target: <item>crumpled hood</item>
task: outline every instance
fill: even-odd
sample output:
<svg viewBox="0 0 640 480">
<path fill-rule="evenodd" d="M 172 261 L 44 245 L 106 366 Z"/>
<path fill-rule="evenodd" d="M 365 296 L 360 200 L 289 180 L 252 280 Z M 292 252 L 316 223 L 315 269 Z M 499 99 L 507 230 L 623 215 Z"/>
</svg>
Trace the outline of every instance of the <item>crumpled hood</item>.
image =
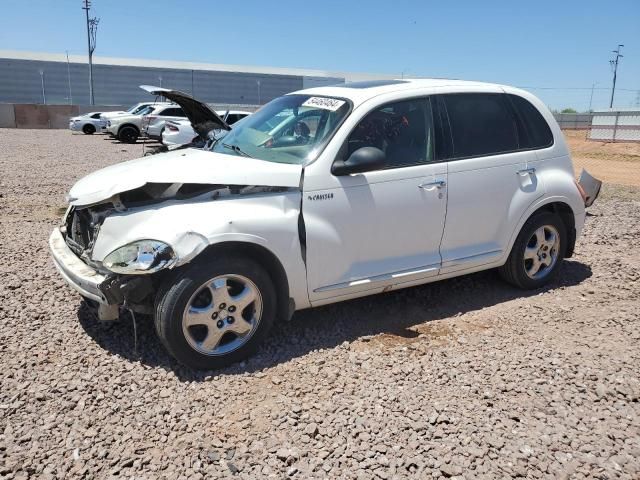
<svg viewBox="0 0 640 480">
<path fill-rule="evenodd" d="M 69 203 L 74 206 L 86 206 L 106 200 L 114 195 L 141 187 L 148 183 L 182 183 L 205 184 L 242 185 L 285 187 L 291 188 L 300 186 L 302 166 L 271 162 L 245 157 L 217 153 L 196 149 L 186 149 L 144 157 L 110 166 L 92 173 L 78 181 L 69 192 Z"/>
</svg>

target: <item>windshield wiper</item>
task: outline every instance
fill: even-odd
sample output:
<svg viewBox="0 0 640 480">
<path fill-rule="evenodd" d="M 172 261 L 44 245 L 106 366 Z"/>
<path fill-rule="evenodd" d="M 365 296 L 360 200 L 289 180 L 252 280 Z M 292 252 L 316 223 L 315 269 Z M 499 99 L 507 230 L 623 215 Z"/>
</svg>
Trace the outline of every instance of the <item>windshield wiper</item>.
<svg viewBox="0 0 640 480">
<path fill-rule="evenodd" d="M 222 145 L 223 147 L 231 150 L 238 154 L 249 158 L 253 158 L 251 155 L 244 151 L 237 145 L 228 144 L 223 142 Z"/>
</svg>

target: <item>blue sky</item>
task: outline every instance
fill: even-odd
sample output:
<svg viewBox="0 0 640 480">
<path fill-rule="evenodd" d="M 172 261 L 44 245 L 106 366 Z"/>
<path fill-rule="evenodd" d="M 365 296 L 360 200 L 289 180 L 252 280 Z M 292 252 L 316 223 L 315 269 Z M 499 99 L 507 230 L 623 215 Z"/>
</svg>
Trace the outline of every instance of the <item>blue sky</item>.
<svg viewBox="0 0 640 480">
<path fill-rule="evenodd" d="M 619 71 L 616 107 L 634 107 L 640 91 L 640 0 L 621 0 L 606 2 L 602 0 L 468 1 L 335 1 L 278 1 L 136 0 L 93 0 L 92 15 L 100 18 L 96 55 L 108 56 L 370 72 L 483 80 L 527 87 L 554 108 L 572 107 L 580 109 L 588 108 L 591 85 L 596 81 L 593 108 L 608 107 L 612 72 L 607 62 L 619 42 L 625 45 Z M 32 51 L 86 53 L 86 34 L 81 0 L 1 0 L 0 31 L 0 48 Z"/>
</svg>

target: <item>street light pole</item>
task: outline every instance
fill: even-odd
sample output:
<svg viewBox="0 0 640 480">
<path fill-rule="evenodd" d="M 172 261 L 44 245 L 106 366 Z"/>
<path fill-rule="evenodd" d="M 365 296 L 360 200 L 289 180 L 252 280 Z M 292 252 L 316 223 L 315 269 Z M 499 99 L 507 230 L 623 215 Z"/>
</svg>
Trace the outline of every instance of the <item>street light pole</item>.
<svg viewBox="0 0 640 480">
<path fill-rule="evenodd" d="M 613 82 L 610 103 L 610 108 L 613 108 L 613 104 L 617 75 L 617 71 L 619 59 L 624 56 L 620 54 L 620 49 L 625 45 L 619 44 L 617 49 L 613 51 L 615 55 L 614 59 L 609 61 L 613 69 Z"/>
<path fill-rule="evenodd" d="M 45 91 L 44 74 L 44 70 L 40 69 L 39 72 L 39 73 L 41 77 L 41 83 L 43 100 L 43 104 L 47 105 L 46 104 L 46 95 Z"/>
<path fill-rule="evenodd" d="M 67 64 L 68 80 L 69 100 L 69 104 L 73 103 L 72 97 L 71 84 L 70 68 L 68 52 L 67 50 L 66 53 Z"/>
<path fill-rule="evenodd" d="M 256 82 L 258 87 L 258 105 L 261 105 L 261 80 L 257 80 Z"/>
</svg>

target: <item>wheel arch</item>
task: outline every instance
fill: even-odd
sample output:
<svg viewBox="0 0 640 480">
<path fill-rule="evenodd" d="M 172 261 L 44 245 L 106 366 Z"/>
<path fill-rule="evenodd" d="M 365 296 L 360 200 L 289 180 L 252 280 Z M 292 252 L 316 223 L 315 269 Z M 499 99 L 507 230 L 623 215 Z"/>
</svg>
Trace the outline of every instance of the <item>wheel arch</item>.
<svg viewBox="0 0 640 480">
<path fill-rule="evenodd" d="M 130 127 L 134 129 L 138 132 L 138 136 L 140 133 L 140 129 L 134 124 L 130 123 L 126 123 L 124 124 L 119 126 L 117 132 L 118 136 L 122 130 L 123 129 L 127 127 Z"/>
<path fill-rule="evenodd" d="M 506 261 L 512 249 L 516 239 L 526 222 L 535 215 L 541 212 L 549 212 L 557 214 L 561 219 L 567 231 L 568 237 L 567 247 L 565 250 L 564 258 L 570 258 L 573 254 L 577 235 L 575 221 L 575 211 L 570 205 L 568 199 L 561 197 L 549 197 L 533 204 L 523 215 L 520 220 L 510 239 L 509 246 L 504 255 L 504 261 Z"/>
<path fill-rule="evenodd" d="M 566 229 L 569 238 L 567 244 L 564 257 L 569 259 L 573 254 L 576 240 L 575 215 L 572 208 L 567 203 L 560 201 L 552 201 L 554 202 L 547 203 L 541 206 L 532 213 L 527 219 L 541 212 L 549 212 L 558 215 L 561 219 Z"/>
<path fill-rule="evenodd" d="M 236 255 L 243 256 L 251 259 L 262 266 L 273 281 L 277 297 L 277 314 L 278 318 L 288 320 L 295 310 L 294 300 L 290 297 L 289 281 L 284 267 L 276 255 L 266 247 L 255 243 L 243 241 L 225 241 L 207 246 L 193 261 L 210 261 L 215 258 L 221 256 Z"/>
</svg>

